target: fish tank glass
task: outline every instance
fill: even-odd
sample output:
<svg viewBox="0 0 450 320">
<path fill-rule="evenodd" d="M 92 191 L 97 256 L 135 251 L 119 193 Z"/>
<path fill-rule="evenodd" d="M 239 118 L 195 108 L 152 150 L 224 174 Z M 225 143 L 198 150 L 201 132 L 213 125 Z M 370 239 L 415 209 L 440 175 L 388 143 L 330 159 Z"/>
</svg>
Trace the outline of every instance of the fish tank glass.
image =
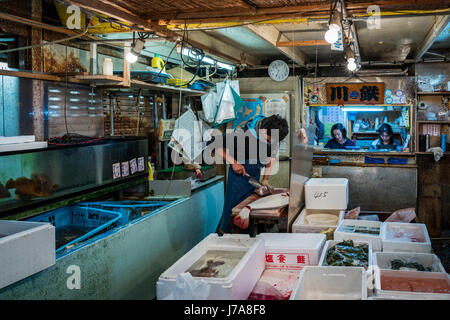
<svg viewBox="0 0 450 320">
<path fill-rule="evenodd" d="M 98 187 L 108 184 L 139 176 L 145 177 L 148 173 L 147 165 L 148 147 L 148 139 L 120 139 L 105 140 L 101 143 L 63 147 L 50 147 L 43 149 L 4 153 L 0 155 L 0 215 L 8 211 L 50 200 Z"/>
</svg>

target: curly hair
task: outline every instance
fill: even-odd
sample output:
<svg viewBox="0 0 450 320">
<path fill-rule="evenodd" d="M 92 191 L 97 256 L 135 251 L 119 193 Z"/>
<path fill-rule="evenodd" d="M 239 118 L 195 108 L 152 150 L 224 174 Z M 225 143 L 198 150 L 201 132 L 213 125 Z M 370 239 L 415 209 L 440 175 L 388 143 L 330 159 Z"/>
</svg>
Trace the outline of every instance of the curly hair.
<svg viewBox="0 0 450 320">
<path fill-rule="evenodd" d="M 271 132 L 273 131 L 271 130 L 278 130 L 279 134 L 279 141 L 282 141 L 288 134 L 289 130 L 287 121 L 283 118 L 278 115 L 273 115 L 271 116 L 266 118 L 262 120 L 261 127 L 262 129 L 266 129 L 268 132 L 268 136 L 272 136 Z"/>
</svg>

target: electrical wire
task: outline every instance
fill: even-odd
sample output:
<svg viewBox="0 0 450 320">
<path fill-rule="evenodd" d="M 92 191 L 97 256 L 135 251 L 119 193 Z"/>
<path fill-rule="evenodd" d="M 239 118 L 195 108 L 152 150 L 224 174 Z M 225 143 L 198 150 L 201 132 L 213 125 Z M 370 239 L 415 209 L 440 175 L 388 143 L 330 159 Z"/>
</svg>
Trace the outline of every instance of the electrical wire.
<svg viewBox="0 0 450 320">
<path fill-rule="evenodd" d="M 17 48 L 8 49 L 0 51 L 0 54 L 30 49 L 38 47 L 42 47 L 47 45 L 51 45 L 59 43 L 68 41 L 84 36 L 87 32 L 90 27 L 87 27 L 84 32 L 81 33 L 67 38 L 57 40 L 50 42 L 41 43 L 33 45 Z"/>
</svg>

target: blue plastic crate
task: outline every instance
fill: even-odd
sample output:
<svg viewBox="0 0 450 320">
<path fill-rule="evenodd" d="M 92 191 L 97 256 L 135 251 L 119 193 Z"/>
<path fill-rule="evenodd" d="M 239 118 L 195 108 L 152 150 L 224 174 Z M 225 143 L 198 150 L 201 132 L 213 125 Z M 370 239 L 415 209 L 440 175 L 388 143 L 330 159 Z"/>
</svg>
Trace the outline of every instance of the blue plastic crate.
<svg viewBox="0 0 450 320">
<path fill-rule="evenodd" d="M 44 222 L 51 223 L 55 228 L 56 233 L 65 228 L 78 228 L 86 230 L 86 232 L 61 246 L 56 245 L 56 253 L 63 251 L 67 246 L 75 244 L 94 236 L 117 227 L 122 215 L 120 212 L 114 212 L 101 209 L 79 206 L 68 206 L 29 218 L 27 221 Z"/>
<path fill-rule="evenodd" d="M 77 205 L 101 209 L 115 212 L 119 212 L 123 215 L 119 223 L 121 224 L 125 224 L 140 217 L 148 214 L 153 212 L 158 209 L 170 203 L 171 202 L 157 201 L 140 201 L 127 200 L 123 201 L 109 201 L 87 202 L 80 203 Z"/>
</svg>

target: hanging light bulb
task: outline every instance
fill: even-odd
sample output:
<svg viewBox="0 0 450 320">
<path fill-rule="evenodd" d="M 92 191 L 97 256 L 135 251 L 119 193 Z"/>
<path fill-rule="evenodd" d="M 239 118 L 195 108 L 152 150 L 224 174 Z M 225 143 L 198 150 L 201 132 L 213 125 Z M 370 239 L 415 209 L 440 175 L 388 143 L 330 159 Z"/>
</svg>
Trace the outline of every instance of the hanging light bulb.
<svg viewBox="0 0 450 320">
<path fill-rule="evenodd" d="M 331 29 L 329 29 L 325 34 L 325 39 L 328 43 L 332 44 L 338 41 L 339 37 L 339 30 Z"/>
<path fill-rule="evenodd" d="M 137 60 L 138 58 L 139 57 L 132 52 L 128 52 L 130 53 L 127 53 L 126 60 L 130 63 L 135 63 Z"/>
<path fill-rule="evenodd" d="M 347 69 L 351 71 L 355 71 L 357 69 L 357 65 L 354 58 L 351 58 L 347 60 L 348 64 L 347 65 Z"/>
<path fill-rule="evenodd" d="M 145 43 L 143 40 L 139 39 L 133 44 L 133 45 L 130 52 L 127 54 L 126 58 L 129 63 L 135 63 L 137 60 L 139 55 L 144 47 Z"/>
<path fill-rule="evenodd" d="M 340 24 L 341 26 L 342 14 L 340 10 L 339 11 L 340 5 L 337 5 L 335 10 L 332 13 L 330 17 L 329 24 L 329 29 L 325 34 L 325 39 L 328 43 L 333 44 L 338 41 L 339 37 L 339 33 L 341 29 Z"/>
</svg>

